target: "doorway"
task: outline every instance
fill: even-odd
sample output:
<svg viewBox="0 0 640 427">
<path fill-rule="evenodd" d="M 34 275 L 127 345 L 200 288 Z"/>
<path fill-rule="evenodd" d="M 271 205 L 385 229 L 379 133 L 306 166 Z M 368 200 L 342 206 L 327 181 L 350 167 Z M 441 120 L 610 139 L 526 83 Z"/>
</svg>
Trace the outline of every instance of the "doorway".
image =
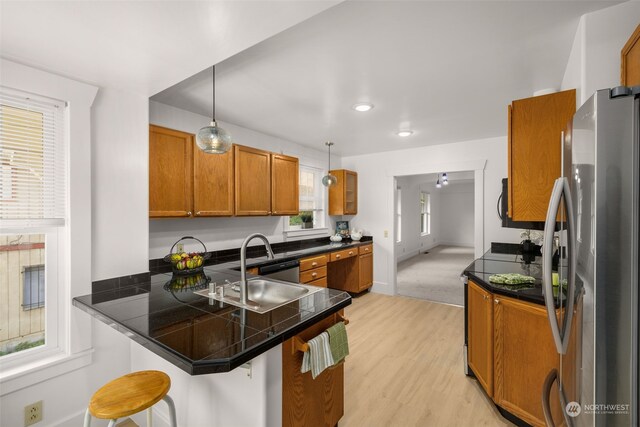
<svg viewBox="0 0 640 427">
<path fill-rule="evenodd" d="M 464 302 L 464 293 L 463 286 L 459 278 L 462 271 L 475 259 L 475 214 L 475 174 L 472 170 L 443 173 L 435 173 L 396 177 L 395 253 L 396 269 L 396 294 L 437 302 L 462 306 Z"/>
</svg>

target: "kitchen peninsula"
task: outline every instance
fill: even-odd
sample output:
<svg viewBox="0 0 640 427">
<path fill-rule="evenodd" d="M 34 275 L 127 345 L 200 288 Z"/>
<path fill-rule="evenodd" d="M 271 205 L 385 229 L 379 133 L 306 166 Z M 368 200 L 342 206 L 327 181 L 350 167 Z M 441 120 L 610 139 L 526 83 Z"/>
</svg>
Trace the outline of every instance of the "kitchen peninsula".
<svg viewBox="0 0 640 427">
<path fill-rule="evenodd" d="M 257 313 L 195 294 L 195 290 L 207 288 L 210 283 L 220 284 L 237 282 L 240 278 L 238 249 L 212 252 L 204 271 L 204 280 L 188 281 L 183 277 L 172 275 L 169 265 L 159 260 L 151 260 L 149 275 L 136 283 L 127 283 L 123 280 L 107 280 L 93 283 L 92 294 L 74 298 L 75 306 L 126 335 L 141 346 L 132 344 L 132 359 L 140 359 L 139 365 L 147 367 L 152 366 L 171 374 L 173 389 L 186 391 L 204 386 L 204 393 L 184 403 L 185 407 L 194 408 L 194 417 L 202 417 L 202 411 L 195 411 L 195 406 L 213 399 L 221 418 L 237 416 L 237 412 L 232 413 L 232 398 L 219 390 L 239 390 L 263 406 L 266 416 L 245 413 L 247 425 L 260 425 L 269 419 L 279 425 L 290 410 L 282 401 L 283 387 L 287 387 L 283 377 L 283 365 L 291 350 L 282 344 L 320 324 L 332 324 L 342 320 L 342 309 L 351 303 L 351 295 L 339 289 L 324 288 L 263 314 Z M 326 254 L 328 260 L 345 251 L 358 253 L 360 248 L 372 251 L 372 239 L 332 243 L 325 238 L 274 244 L 275 259 L 266 258 L 263 245 L 249 247 L 246 271 L 257 273 L 257 268 L 293 260 L 314 258 Z M 343 366 L 326 374 L 339 377 L 340 404 L 329 411 L 342 416 L 342 386 Z M 344 265 L 349 260 L 339 260 L 334 265 Z M 194 425 L 204 422 L 194 419 Z"/>
</svg>

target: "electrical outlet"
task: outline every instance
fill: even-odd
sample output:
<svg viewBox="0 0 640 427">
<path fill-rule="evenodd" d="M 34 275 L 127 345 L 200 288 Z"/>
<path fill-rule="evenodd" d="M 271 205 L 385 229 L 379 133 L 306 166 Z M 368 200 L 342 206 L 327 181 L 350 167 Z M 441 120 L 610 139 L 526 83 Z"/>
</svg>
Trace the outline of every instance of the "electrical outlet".
<svg viewBox="0 0 640 427">
<path fill-rule="evenodd" d="M 25 406 L 24 410 L 25 414 L 25 419 L 24 426 L 26 427 L 42 421 L 43 416 L 42 412 L 43 402 L 39 401 L 26 406 Z"/>
<path fill-rule="evenodd" d="M 384 230 L 384 237 L 387 238 L 388 238 L 388 230 Z"/>
</svg>

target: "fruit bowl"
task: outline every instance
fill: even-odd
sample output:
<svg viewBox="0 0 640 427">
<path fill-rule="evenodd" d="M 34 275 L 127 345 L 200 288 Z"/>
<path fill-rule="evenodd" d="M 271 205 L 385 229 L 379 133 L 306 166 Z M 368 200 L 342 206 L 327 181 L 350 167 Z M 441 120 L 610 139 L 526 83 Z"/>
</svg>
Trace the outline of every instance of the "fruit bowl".
<svg viewBox="0 0 640 427">
<path fill-rule="evenodd" d="M 171 263 L 173 273 L 180 275 L 191 275 L 195 273 L 202 272 L 205 261 L 210 258 L 211 254 L 207 252 L 206 247 L 203 242 L 198 239 L 191 236 L 185 236 L 175 242 L 171 248 L 170 253 L 164 257 L 164 261 Z M 204 250 L 201 252 L 192 252 L 188 253 L 183 251 L 178 252 L 174 252 L 174 248 L 181 242 L 188 239 L 196 240 L 202 245 Z"/>
</svg>

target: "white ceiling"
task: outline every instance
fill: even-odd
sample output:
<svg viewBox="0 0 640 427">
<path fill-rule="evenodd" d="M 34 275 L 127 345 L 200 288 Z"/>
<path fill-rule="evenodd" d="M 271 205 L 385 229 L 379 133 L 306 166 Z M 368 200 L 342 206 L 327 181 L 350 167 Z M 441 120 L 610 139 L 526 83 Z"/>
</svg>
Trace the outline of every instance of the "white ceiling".
<svg viewBox="0 0 640 427">
<path fill-rule="evenodd" d="M 506 106 L 511 100 L 531 96 L 535 90 L 560 87 L 580 15 L 615 4 L 610 1 L 517 1 L 505 2 L 347 1 L 325 11 L 224 61 L 217 65 L 217 118 L 269 134 L 321 149 L 325 140 L 334 140 L 336 153 L 344 156 L 506 135 Z M 211 77 L 210 68 L 154 96 L 154 100 L 204 115 L 211 115 Z M 358 101 L 369 101 L 376 107 L 368 113 L 357 113 L 350 108 Z M 406 125 L 415 131 L 413 136 L 402 139 L 393 133 Z"/>
<path fill-rule="evenodd" d="M 211 65 L 221 61 L 338 3 L 332 0 L 308 1 L 279 0 L 239 1 L 2 1 L 0 3 L 0 53 L 2 57 L 91 83 L 135 92 L 149 96 L 177 83 Z"/>
</svg>

